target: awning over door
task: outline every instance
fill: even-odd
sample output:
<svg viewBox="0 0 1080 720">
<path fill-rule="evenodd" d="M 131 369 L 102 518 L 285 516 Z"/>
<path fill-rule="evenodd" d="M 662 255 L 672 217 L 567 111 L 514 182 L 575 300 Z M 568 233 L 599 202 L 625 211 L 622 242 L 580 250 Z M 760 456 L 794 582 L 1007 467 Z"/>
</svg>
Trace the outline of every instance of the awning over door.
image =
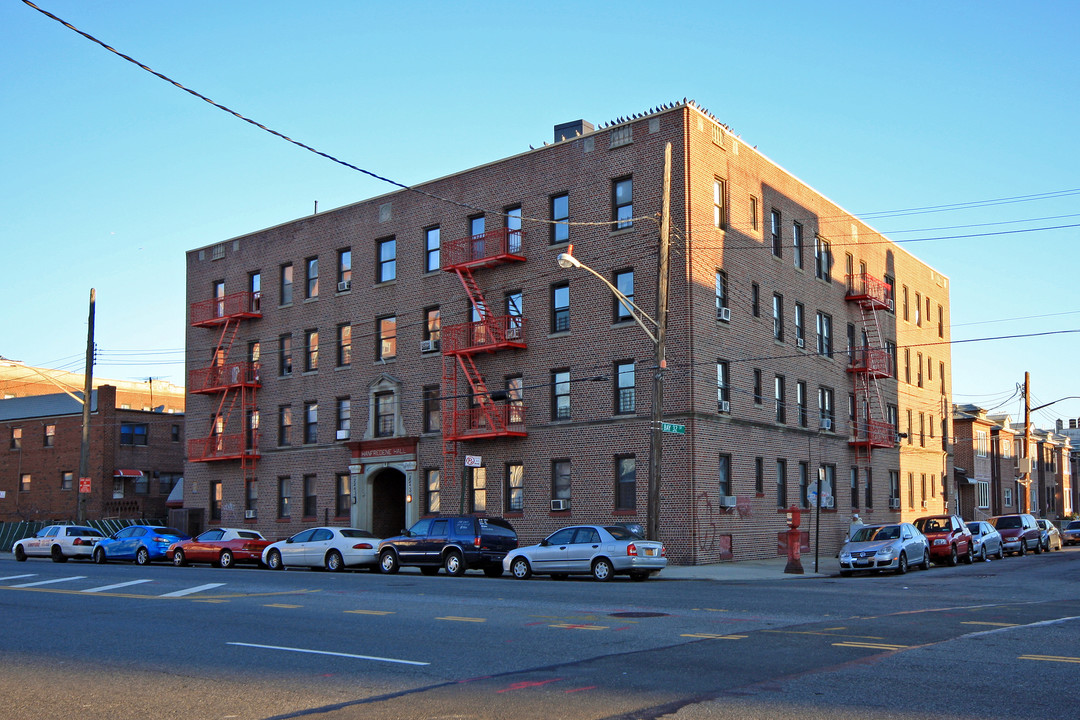
<svg viewBox="0 0 1080 720">
<path fill-rule="evenodd" d="M 136 469 L 116 469 L 114 473 L 114 478 L 143 478 L 143 471 Z"/>
</svg>

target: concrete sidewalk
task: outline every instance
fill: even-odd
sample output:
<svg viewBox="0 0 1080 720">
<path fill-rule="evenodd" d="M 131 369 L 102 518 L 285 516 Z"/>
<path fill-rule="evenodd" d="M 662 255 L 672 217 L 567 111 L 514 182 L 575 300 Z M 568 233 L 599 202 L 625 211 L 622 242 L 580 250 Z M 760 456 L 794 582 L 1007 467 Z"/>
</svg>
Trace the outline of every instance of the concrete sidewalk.
<svg viewBox="0 0 1080 720">
<path fill-rule="evenodd" d="M 837 558 L 831 555 L 819 558 L 817 574 L 814 570 L 814 558 L 811 553 L 800 558 L 805 574 L 789 574 L 784 572 L 787 562 L 786 558 L 781 557 L 765 560 L 732 561 L 713 564 L 690 566 L 679 566 L 669 565 L 657 577 L 668 579 L 693 580 L 742 581 L 776 580 L 833 577 L 839 576 L 839 566 Z"/>
</svg>

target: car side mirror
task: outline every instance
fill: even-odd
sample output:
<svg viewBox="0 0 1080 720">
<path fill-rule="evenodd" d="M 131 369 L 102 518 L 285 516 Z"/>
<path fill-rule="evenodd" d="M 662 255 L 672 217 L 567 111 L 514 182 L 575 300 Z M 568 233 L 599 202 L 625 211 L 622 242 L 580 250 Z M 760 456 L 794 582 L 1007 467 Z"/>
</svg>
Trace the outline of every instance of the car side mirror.
<svg viewBox="0 0 1080 720">
<path fill-rule="evenodd" d="M 545 547 L 550 546 L 550 544 L 548 540 L 547 539 L 543 539 L 539 544 L 540 546 Z"/>
<path fill-rule="evenodd" d="M 411 537 L 412 535 L 410 531 L 406 529 L 401 529 L 399 533 L 401 535 L 407 537 Z"/>
</svg>

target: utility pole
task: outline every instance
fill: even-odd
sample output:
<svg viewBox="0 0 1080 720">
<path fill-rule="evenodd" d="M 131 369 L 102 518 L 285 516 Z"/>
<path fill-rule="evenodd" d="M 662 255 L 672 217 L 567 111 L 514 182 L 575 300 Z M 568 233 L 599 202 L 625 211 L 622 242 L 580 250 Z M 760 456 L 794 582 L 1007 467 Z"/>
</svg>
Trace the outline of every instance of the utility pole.
<svg viewBox="0 0 1080 720">
<path fill-rule="evenodd" d="M 84 376 L 84 388 L 82 408 L 82 429 L 78 477 L 79 481 L 77 496 L 77 520 L 80 524 L 85 522 L 85 501 L 81 486 L 82 478 L 89 477 L 89 443 L 92 385 L 92 374 L 94 354 L 94 338 L 96 290 L 92 287 L 90 293 L 87 341 Z"/>
<path fill-rule="evenodd" d="M 1023 466 L 1023 476 L 1021 483 L 1023 490 L 1023 501 L 1018 504 L 1020 511 L 1026 513 L 1031 511 L 1029 506 L 1030 498 L 1031 469 L 1033 465 L 1030 454 L 1031 432 L 1030 380 L 1030 372 L 1025 372 L 1024 388 L 1023 392 L 1025 413 L 1024 420 L 1024 431 L 1023 456 L 1027 461 Z"/>
<path fill-rule="evenodd" d="M 663 408 L 664 373 L 666 369 L 666 349 L 665 345 L 668 303 L 669 258 L 670 232 L 670 203 L 672 148 L 670 141 L 665 147 L 659 246 L 657 308 L 656 314 L 657 330 L 655 346 L 656 353 L 653 386 L 650 450 L 650 463 L 647 502 L 647 537 L 651 540 L 659 540 L 660 488 L 663 436 L 662 426 Z"/>
</svg>

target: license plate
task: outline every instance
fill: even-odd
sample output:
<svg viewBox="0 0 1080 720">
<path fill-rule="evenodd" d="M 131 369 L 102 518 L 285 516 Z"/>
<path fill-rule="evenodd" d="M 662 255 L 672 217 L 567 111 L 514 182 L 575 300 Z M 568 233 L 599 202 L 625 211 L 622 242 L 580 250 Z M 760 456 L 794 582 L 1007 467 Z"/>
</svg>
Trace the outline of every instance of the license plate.
<svg viewBox="0 0 1080 720">
<path fill-rule="evenodd" d="M 645 548 L 645 550 L 644 554 L 647 556 L 656 556 L 658 553 L 657 549 L 653 548 Z"/>
<path fill-rule="evenodd" d="M 855 561 L 855 565 L 858 566 L 867 566 L 871 564 L 871 560 L 867 559 L 859 559 Z"/>
</svg>

